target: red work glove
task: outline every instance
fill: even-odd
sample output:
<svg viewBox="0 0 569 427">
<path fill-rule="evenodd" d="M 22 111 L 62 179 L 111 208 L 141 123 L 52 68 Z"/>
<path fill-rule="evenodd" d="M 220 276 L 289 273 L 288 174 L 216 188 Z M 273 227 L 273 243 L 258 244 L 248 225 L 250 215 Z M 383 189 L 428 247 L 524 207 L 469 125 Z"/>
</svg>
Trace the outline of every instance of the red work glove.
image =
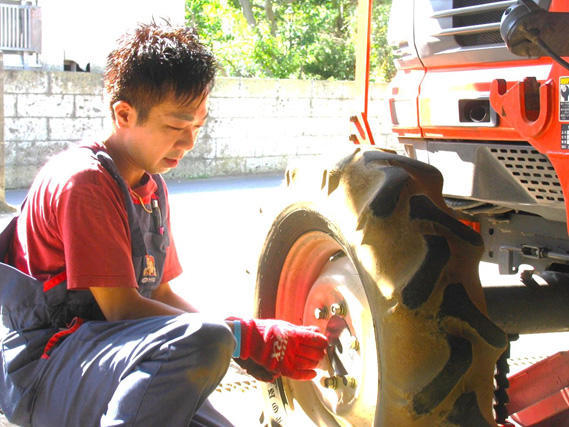
<svg viewBox="0 0 569 427">
<path fill-rule="evenodd" d="M 324 356 L 328 344 L 327 339 L 316 327 L 297 326 L 285 321 L 270 319 L 256 319 L 246 320 L 235 318 L 227 320 L 238 320 L 241 325 L 241 349 L 239 359 L 246 360 L 250 358 L 268 371 L 300 380 L 309 380 L 316 376 L 314 369 Z"/>
</svg>

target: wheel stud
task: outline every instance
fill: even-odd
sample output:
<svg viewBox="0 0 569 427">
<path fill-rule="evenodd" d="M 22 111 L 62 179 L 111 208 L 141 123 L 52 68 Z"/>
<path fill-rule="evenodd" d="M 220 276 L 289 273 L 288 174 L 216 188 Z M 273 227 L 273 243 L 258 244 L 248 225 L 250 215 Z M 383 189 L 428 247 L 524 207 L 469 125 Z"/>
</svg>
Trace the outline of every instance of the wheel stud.
<svg viewBox="0 0 569 427">
<path fill-rule="evenodd" d="M 314 314 L 315 318 L 318 319 L 326 319 L 328 316 L 328 309 L 325 305 L 324 307 L 319 307 L 315 309 Z"/>
<path fill-rule="evenodd" d="M 332 314 L 335 315 L 343 317 L 344 316 L 348 313 L 344 304 L 336 303 L 335 303 L 331 305 L 330 309 Z"/>
</svg>

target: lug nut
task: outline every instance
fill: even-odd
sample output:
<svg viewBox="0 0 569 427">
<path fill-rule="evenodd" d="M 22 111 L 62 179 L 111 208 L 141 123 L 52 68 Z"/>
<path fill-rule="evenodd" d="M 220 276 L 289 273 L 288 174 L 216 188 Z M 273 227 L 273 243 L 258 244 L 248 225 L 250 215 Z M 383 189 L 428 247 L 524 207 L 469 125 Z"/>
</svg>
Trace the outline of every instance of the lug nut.
<svg viewBox="0 0 569 427">
<path fill-rule="evenodd" d="M 314 314 L 315 318 L 318 319 L 326 319 L 328 316 L 328 308 L 324 306 L 324 307 L 319 308 L 321 307 L 315 309 Z"/>
<path fill-rule="evenodd" d="M 357 388 L 357 381 L 354 377 L 346 376 L 334 376 L 322 378 L 321 383 L 323 386 L 329 389 L 336 390 L 340 387 L 344 387 Z"/>
<path fill-rule="evenodd" d="M 337 303 L 333 303 L 330 308 L 331 312 L 333 315 L 342 316 L 342 317 L 346 315 L 348 313 L 344 304 Z"/>
<path fill-rule="evenodd" d="M 324 387 L 329 388 L 334 390 L 337 389 L 338 385 L 338 381 L 337 377 L 333 376 L 334 377 L 323 378 L 323 383 Z"/>
<path fill-rule="evenodd" d="M 350 344 L 350 348 L 355 351 L 359 351 L 360 347 L 359 341 L 358 341 L 357 337 L 353 336 L 351 338 Z"/>
<path fill-rule="evenodd" d="M 357 384 L 357 382 L 355 378 L 351 377 L 346 377 L 347 383 L 348 386 L 352 388 L 356 388 Z"/>
</svg>

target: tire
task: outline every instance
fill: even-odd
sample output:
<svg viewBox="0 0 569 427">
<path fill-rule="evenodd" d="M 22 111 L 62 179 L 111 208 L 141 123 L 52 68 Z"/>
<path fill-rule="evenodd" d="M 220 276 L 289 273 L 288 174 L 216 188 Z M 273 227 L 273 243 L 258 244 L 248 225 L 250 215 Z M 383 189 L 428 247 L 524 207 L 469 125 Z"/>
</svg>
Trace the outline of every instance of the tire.
<svg viewBox="0 0 569 427">
<path fill-rule="evenodd" d="M 319 326 L 335 345 L 329 352 L 329 359 L 315 380 L 304 382 L 282 379 L 265 387 L 265 419 L 285 425 L 306 425 L 308 418 L 315 425 L 398 426 L 476 426 L 495 425 L 492 412 L 493 374 L 496 361 L 506 346 L 506 335 L 486 316 L 486 306 L 478 275 L 478 265 L 483 249 L 481 236 L 452 217 L 441 196 L 442 177 L 436 168 L 407 158 L 373 149 L 358 149 L 331 165 L 286 171 L 286 183 L 292 200 L 277 216 L 268 233 L 259 261 L 256 292 L 256 316 L 264 318 L 276 317 L 300 324 Z"/>
</svg>

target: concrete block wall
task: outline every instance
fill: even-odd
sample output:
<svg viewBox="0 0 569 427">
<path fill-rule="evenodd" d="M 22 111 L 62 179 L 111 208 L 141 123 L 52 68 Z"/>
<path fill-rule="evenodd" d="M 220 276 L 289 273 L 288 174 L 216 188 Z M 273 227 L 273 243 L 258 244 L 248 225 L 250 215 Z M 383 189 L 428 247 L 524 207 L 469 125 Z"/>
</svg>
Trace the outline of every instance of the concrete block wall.
<svg viewBox="0 0 569 427">
<path fill-rule="evenodd" d="M 308 159 L 328 152 L 338 145 L 349 144 L 348 137 L 352 131 L 349 116 L 361 110 L 354 96 L 354 82 L 224 78 L 218 78 L 210 99 L 210 111 L 209 118 L 193 149 L 175 170 L 169 172 L 165 178 L 180 180 L 213 176 L 281 172 L 291 160 Z M 95 139 L 103 139 L 109 132 L 108 108 L 105 102 L 101 75 L 92 73 L 45 72 L 33 71 L 7 71 L 4 78 L 5 154 L 7 188 L 28 187 L 41 166 L 52 155 L 74 144 Z M 385 85 L 374 85 L 371 94 L 370 113 L 374 115 L 372 125 L 378 144 L 392 144 L 393 140 L 385 123 L 384 99 Z"/>
<path fill-rule="evenodd" d="M 16 188 L 29 186 L 40 167 L 54 154 L 72 145 L 82 141 L 101 137 L 108 114 L 103 99 L 102 77 L 98 74 L 31 71 L 6 71 L 4 79 L 4 125 L 5 147 L 5 176 L 7 188 Z"/>
<path fill-rule="evenodd" d="M 5 146 L 4 141 L 4 126 L 3 89 L 3 75 L 4 71 L 3 64 L 3 55 L 0 51 L 0 214 L 8 210 L 8 206 L 5 199 L 5 175 L 4 171 L 5 167 L 4 156 L 4 150 Z"/>
<path fill-rule="evenodd" d="M 370 84 L 369 92 L 368 115 L 368 119 L 375 142 L 378 146 L 392 150 L 400 154 L 405 154 L 404 148 L 398 141 L 396 136 L 392 131 L 391 115 L 389 111 L 388 98 L 388 84 L 383 83 Z"/>
</svg>

